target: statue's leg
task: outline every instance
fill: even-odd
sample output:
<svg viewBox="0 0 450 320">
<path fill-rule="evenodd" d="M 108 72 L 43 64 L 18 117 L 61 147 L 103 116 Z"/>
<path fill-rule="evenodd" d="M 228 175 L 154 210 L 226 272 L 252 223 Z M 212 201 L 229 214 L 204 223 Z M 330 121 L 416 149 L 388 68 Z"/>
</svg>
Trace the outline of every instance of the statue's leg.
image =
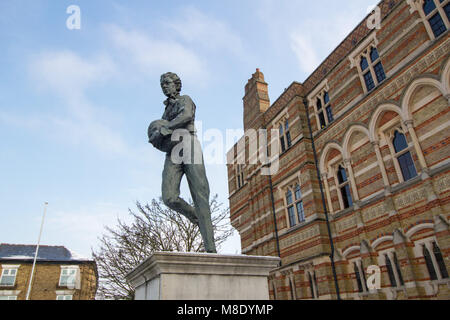
<svg viewBox="0 0 450 320">
<path fill-rule="evenodd" d="M 173 210 L 183 215 L 187 218 L 193 223 L 198 225 L 198 219 L 196 215 L 195 209 L 180 197 L 180 184 L 184 173 L 183 166 L 181 165 L 174 164 L 169 157 L 166 156 L 162 180 L 162 196 L 164 204 Z"/>
<path fill-rule="evenodd" d="M 210 191 L 205 169 L 203 162 L 202 164 L 193 164 L 185 165 L 185 171 L 192 197 L 194 202 L 199 224 L 199 228 L 204 242 L 206 252 L 211 253 L 217 253 L 214 238 L 214 233 L 211 219 L 210 202 L 209 204 Z"/>
</svg>

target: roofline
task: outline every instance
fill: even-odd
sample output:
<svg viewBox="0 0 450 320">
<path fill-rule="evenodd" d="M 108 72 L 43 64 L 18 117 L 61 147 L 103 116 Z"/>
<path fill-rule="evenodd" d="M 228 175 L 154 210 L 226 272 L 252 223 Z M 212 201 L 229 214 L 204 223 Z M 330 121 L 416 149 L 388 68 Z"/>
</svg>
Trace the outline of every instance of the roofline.
<svg viewBox="0 0 450 320">
<path fill-rule="evenodd" d="M 93 263 L 97 264 L 95 260 L 49 260 L 37 259 L 36 261 L 37 265 L 39 263 L 46 263 L 65 264 L 86 264 Z M 4 264 L 7 263 L 33 263 L 34 259 L 33 258 L 29 259 L 4 259 L 0 258 L 0 263 Z"/>
<path fill-rule="evenodd" d="M 310 79 L 324 64 L 338 49 L 361 25 L 362 24 L 367 21 L 367 20 L 371 15 L 371 13 L 369 13 L 347 34 L 344 38 L 322 61 L 317 68 L 315 68 L 303 82 L 303 84 L 304 84 L 310 80 Z M 381 0 L 375 5 L 378 6 L 386 0 Z M 364 38 L 360 39 L 357 43 L 358 44 L 366 38 L 365 36 Z M 328 70 L 327 75 L 332 71 L 333 70 Z M 399 5 L 400 2 L 399 2 L 395 5 Z M 339 64 L 340 60 L 339 62 L 336 64 Z"/>
</svg>

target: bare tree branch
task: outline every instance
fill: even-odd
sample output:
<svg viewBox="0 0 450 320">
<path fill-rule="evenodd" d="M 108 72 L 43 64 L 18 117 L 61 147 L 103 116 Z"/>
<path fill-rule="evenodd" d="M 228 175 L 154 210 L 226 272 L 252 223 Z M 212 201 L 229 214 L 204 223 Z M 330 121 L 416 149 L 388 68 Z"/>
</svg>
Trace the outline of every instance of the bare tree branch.
<svg viewBox="0 0 450 320">
<path fill-rule="evenodd" d="M 127 224 L 118 219 L 116 228 L 105 227 L 105 232 L 99 240 L 100 244 L 98 251 L 92 251 L 92 255 L 97 263 L 99 279 L 98 299 L 113 299 L 118 300 L 134 298 L 134 289 L 125 281 L 125 276 L 153 253 L 158 251 L 181 252 L 205 252 L 199 228 L 183 216 L 165 206 L 160 199 L 158 201 L 154 200 L 144 206 L 140 202 L 136 203 L 137 211 L 128 210 L 133 222 Z M 210 203 L 216 244 L 218 248 L 234 233 L 229 220 L 229 208 L 222 209 L 223 204 L 217 202 L 218 195 L 214 195 Z"/>
</svg>

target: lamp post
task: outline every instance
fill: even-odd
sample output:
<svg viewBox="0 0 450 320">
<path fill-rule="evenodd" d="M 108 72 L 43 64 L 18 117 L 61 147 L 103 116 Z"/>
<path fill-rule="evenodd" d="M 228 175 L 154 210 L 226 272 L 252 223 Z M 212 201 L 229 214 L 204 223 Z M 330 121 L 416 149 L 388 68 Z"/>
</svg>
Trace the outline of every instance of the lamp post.
<svg viewBox="0 0 450 320">
<path fill-rule="evenodd" d="M 26 300 L 29 300 L 30 295 L 31 291 L 32 284 L 34 273 L 35 267 L 39 249 L 40 241 L 42 233 L 45 217 L 48 204 L 48 202 L 45 202 L 44 205 L 44 211 L 41 224 L 38 240 L 36 248 L 35 255 L 34 259 L 31 273 L 29 283 L 28 289 L 26 297 Z"/>
</svg>

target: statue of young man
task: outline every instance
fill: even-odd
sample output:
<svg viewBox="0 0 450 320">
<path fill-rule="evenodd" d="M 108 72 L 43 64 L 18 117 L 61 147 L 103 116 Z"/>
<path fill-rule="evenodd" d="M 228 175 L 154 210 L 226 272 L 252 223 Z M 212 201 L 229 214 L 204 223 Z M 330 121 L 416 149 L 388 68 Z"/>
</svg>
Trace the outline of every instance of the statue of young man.
<svg viewBox="0 0 450 320">
<path fill-rule="evenodd" d="M 193 223 L 198 225 L 202 236 L 206 252 L 211 253 L 216 253 L 209 200 L 210 191 L 199 141 L 196 136 L 196 130 L 194 124 L 196 106 L 188 95 L 180 96 L 182 84 L 179 77 L 174 73 L 169 72 L 161 75 L 161 87 L 163 92 L 168 98 L 164 103 L 166 107 L 161 120 L 154 121 L 150 126 L 148 133 L 150 142 L 156 148 L 166 153 L 162 184 L 162 195 L 163 201 L 168 207 L 185 216 Z M 186 147 L 186 137 L 192 148 L 183 148 L 181 153 L 189 151 L 190 155 L 182 155 L 184 161 L 173 161 L 178 155 L 172 156 L 172 152 L 179 143 L 172 141 L 172 134 L 179 129 L 183 129 L 188 135 L 183 137 L 182 144 Z M 183 175 L 186 176 L 193 201 L 194 207 L 180 197 L 180 185 Z"/>
</svg>

